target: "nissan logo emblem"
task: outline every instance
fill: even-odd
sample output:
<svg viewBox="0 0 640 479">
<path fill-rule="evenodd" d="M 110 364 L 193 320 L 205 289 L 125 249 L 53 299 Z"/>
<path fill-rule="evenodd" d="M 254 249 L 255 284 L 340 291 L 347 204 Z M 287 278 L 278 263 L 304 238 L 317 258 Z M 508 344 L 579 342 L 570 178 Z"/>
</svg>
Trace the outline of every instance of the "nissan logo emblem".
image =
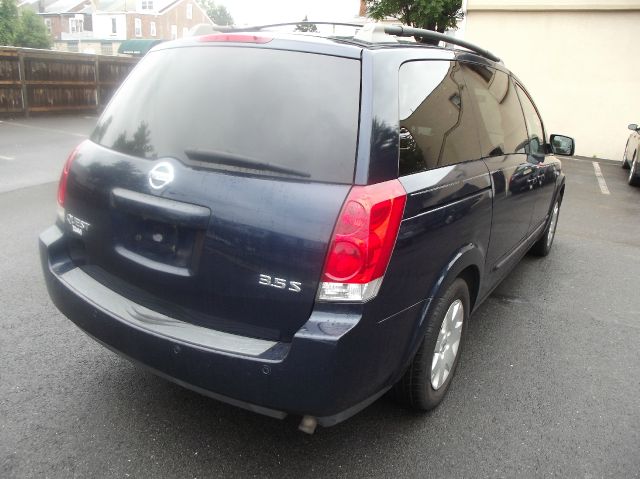
<svg viewBox="0 0 640 479">
<path fill-rule="evenodd" d="M 154 189 L 158 190 L 164 187 L 173 181 L 174 177 L 174 167 L 170 163 L 166 162 L 161 162 L 152 168 L 148 175 L 149 186 Z"/>
</svg>

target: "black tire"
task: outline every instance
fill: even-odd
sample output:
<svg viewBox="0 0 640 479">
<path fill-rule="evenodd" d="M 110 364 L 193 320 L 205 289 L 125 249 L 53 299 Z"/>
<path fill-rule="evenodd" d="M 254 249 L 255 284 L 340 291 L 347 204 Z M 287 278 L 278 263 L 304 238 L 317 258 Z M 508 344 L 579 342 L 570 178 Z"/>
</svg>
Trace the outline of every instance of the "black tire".
<svg viewBox="0 0 640 479">
<path fill-rule="evenodd" d="M 630 167 L 630 165 L 626 158 L 625 154 L 623 154 L 623 157 L 621 165 L 623 169 L 629 169 Z"/>
<path fill-rule="evenodd" d="M 399 382 L 394 386 L 393 395 L 398 402 L 413 410 L 426 411 L 433 409 L 442 401 L 449 387 L 461 355 L 461 350 L 465 335 L 466 327 L 469 318 L 470 308 L 469 290 L 466 282 L 458 277 L 444 292 L 440 297 L 436 298 L 428 322 L 424 338 L 410 365 Z M 460 339 L 453 364 L 447 377 L 438 388 L 434 389 L 431 380 L 431 367 L 437 341 L 447 310 L 458 300 L 462 301 L 463 317 Z"/>
<path fill-rule="evenodd" d="M 544 257 L 548 255 L 551 250 L 555 236 L 560 210 L 560 204 L 559 200 L 556 200 L 552 208 L 547 225 L 541 236 L 531 248 L 529 252 L 536 256 Z M 553 220 L 553 216 L 557 206 L 557 212 L 555 222 Z M 549 241 L 549 235 L 551 231 L 551 238 Z"/>
<path fill-rule="evenodd" d="M 634 153 L 634 156 L 630 169 L 628 180 L 628 184 L 632 186 L 640 186 L 640 171 L 638 171 L 638 167 L 636 155 Z"/>
<path fill-rule="evenodd" d="M 626 153 L 630 139 L 628 139 L 626 145 L 625 144 L 625 149 L 623 153 L 622 165 L 621 165 L 623 169 L 628 169 L 630 168 L 630 164 L 627 159 L 626 157 Z"/>
</svg>

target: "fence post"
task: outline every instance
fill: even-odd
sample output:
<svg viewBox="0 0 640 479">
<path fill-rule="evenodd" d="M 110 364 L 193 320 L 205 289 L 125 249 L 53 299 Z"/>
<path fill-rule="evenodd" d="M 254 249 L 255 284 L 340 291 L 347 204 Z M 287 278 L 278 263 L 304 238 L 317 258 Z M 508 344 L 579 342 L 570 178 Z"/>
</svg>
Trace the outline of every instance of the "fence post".
<svg viewBox="0 0 640 479">
<path fill-rule="evenodd" d="M 96 113 L 100 112 L 101 103 L 102 101 L 100 93 L 100 82 L 99 77 L 100 57 L 96 54 L 95 63 L 95 77 L 96 99 Z"/>
<path fill-rule="evenodd" d="M 23 51 L 19 50 L 18 52 L 19 70 L 19 78 L 21 86 L 22 104 L 23 109 L 25 117 L 29 118 L 29 107 L 27 93 L 26 73 L 25 68 L 24 55 Z"/>
</svg>

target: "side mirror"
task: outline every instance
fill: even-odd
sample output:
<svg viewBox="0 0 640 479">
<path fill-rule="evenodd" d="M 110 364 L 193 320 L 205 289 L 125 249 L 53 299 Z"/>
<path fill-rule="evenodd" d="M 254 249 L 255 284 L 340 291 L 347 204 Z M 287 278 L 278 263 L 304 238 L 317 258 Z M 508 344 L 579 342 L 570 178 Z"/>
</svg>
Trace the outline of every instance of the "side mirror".
<svg viewBox="0 0 640 479">
<path fill-rule="evenodd" d="M 628 127 L 629 130 L 636 131 L 638 130 L 638 125 L 636 124 L 629 124 Z"/>
<path fill-rule="evenodd" d="M 550 137 L 551 150 L 553 154 L 565 156 L 572 156 L 575 151 L 575 143 L 573 139 L 564 135 L 560 135 L 552 134 Z"/>
</svg>

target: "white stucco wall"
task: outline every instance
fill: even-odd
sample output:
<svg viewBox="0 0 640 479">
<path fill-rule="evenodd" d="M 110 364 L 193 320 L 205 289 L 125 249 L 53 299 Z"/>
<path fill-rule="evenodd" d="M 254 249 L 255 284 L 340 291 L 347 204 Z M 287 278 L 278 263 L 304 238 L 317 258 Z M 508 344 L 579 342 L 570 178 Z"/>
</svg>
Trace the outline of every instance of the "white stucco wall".
<svg viewBox="0 0 640 479">
<path fill-rule="evenodd" d="M 575 137 L 578 155 L 615 159 L 620 159 L 628 136 L 627 123 L 640 123 L 640 64 L 635 53 L 640 22 L 640 0 L 619 0 L 615 2 L 588 0 L 564 0 L 560 2 L 534 2 L 526 0 L 493 1 L 487 0 L 469 0 L 464 36 L 468 40 L 488 49 L 503 59 L 505 65 L 519 77 L 533 96 L 541 112 L 548 133 L 562 133 Z M 511 10 L 505 8 L 505 4 L 510 4 Z"/>
<path fill-rule="evenodd" d="M 107 13 L 96 13 L 92 15 L 93 27 L 93 36 L 97 39 L 102 39 L 125 40 L 127 35 L 126 18 L 125 13 L 115 13 L 111 14 Z M 112 18 L 116 18 L 117 33 L 112 35 Z"/>
</svg>

